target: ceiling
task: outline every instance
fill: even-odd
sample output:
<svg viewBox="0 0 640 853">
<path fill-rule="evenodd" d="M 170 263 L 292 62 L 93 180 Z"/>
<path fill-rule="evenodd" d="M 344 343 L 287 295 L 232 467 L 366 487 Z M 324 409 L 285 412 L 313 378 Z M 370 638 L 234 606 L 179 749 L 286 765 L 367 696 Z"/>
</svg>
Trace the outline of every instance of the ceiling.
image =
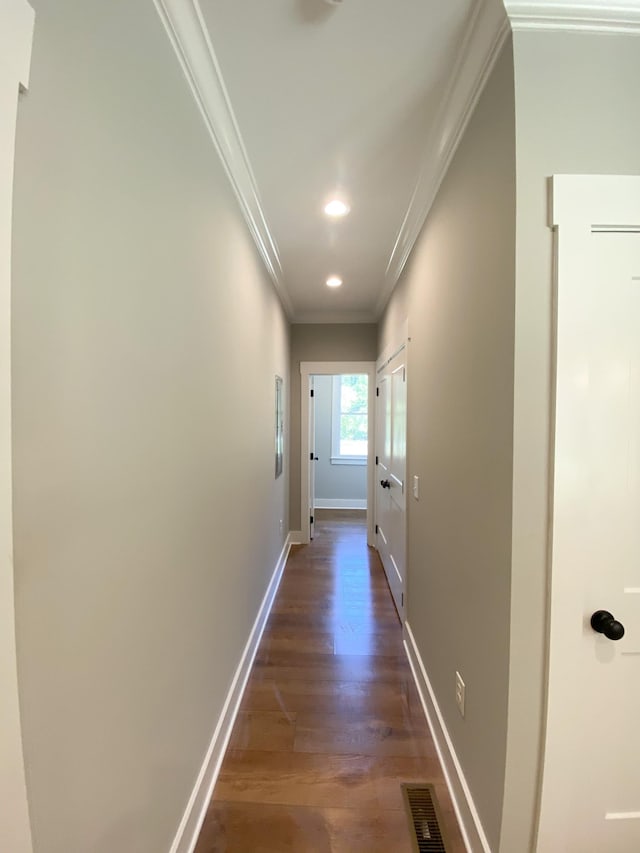
<svg viewBox="0 0 640 853">
<path fill-rule="evenodd" d="M 323 0 L 200 0 L 200 5 L 252 184 L 266 240 L 271 241 L 272 269 L 294 322 L 364 322 L 376 320 L 390 284 L 387 270 L 423 166 L 430 131 L 460 48 L 474 0 L 347 0 L 332 7 Z M 352 211 L 341 220 L 330 220 L 323 212 L 324 203 L 336 193 L 348 200 Z M 331 273 L 341 276 L 344 285 L 332 290 L 324 282 Z"/>
</svg>

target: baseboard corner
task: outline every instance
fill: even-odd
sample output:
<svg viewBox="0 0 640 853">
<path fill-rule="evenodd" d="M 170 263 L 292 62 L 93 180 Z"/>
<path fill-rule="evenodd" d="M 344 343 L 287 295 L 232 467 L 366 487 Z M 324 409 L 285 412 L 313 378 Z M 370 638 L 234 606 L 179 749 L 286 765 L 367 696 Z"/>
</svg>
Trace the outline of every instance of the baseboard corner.
<svg viewBox="0 0 640 853">
<path fill-rule="evenodd" d="M 343 509 L 350 509 L 367 510 L 367 499 L 349 499 L 331 498 L 329 499 L 315 498 L 315 505 L 316 509 L 330 509 L 334 510 Z"/>
<path fill-rule="evenodd" d="M 405 649 L 428 724 L 432 735 L 468 853 L 492 853 L 470 790 L 436 699 L 434 691 L 428 676 L 409 623 L 405 621 L 404 630 L 404 641 Z"/>
</svg>

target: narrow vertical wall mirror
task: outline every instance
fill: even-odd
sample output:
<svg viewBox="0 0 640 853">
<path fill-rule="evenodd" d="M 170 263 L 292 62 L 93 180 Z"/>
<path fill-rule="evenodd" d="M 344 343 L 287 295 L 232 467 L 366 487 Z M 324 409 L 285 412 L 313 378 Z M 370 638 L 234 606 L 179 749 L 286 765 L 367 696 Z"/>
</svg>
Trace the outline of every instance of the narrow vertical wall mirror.
<svg viewBox="0 0 640 853">
<path fill-rule="evenodd" d="M 283 379 L 276 375 L 275 380 L 275 478 L 277 478 L 282 474 L 283 468 L 284 440 L 284 422 L 283 399 Z"/>
</svg>

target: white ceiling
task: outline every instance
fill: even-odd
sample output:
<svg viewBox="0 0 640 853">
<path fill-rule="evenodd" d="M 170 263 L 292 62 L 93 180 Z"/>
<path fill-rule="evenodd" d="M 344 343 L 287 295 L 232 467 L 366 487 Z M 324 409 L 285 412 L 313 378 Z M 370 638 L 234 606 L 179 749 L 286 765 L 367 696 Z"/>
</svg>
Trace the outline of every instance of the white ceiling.
<svg viewBox="0 0 640 853">
<path fill-rule="evenodd" d="M 458 52 L 474 0 L 345 0 L 340 6 L 330 6 L 323 0 L 201 0 L 201 8 L 259 195 L 266 228 L 274 241 L 281 268 L 277 274 L 296 322 L 356 322 L 376 319 L 380 302 L 389 283 L 386 271 L 425 158 L 430 130 Z M 347 218 L 330 222 L 321 209 L 336 190 L 348 198 L 352 209 Z M 329 273 L 343 277 L 343 287 L 331 290 L 324 283 Z"/>
</svg>

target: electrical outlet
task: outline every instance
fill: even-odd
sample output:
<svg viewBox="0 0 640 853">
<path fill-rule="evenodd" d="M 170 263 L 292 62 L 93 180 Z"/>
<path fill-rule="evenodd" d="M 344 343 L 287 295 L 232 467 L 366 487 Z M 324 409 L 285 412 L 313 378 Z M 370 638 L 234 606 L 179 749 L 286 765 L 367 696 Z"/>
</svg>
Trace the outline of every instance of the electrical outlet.
<svg viewBox="0 0 640 853">
<path fill-rule="evenodd" d="M 463 719 L 465 715 L 465 685 L 459 672 L 456 671 L 455 676 L 456 674 L 455 691 L 456 703 Z"/>
<path fill-rule="evenodd" d="M 279 523 L 279 527 L 281 534 L 284 530 L 284 523 L 283 519 L 280 519 Z"/>
<path fill-rule="evenodd" d="M 413 495 L 416 500 L 419 500 L 419 478 L 416 474 L 413 477 Z"/>
</svg>

